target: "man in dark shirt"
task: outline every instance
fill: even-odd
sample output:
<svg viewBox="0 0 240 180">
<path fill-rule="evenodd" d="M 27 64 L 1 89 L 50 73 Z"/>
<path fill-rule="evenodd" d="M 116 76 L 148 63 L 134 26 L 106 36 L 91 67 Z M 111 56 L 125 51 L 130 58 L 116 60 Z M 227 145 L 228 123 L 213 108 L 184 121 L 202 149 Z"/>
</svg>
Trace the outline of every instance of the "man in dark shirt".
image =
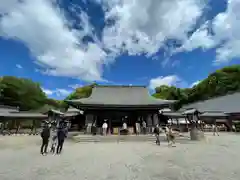
<svg viewBox="0 0 240 180">
<path fill-rule="evenodd" d="M 42 155 L 46 155 L 47 153 L 47 149 L 49 141 L 50 135 L 50 128 L 48 124 L 45 124 L 41 133 L 42 142 L 41 149 L 41 153 Z"/>
<path fill-rule="evenodd" d="M 154 129 L 154 133 L 156 138 L 156 144 L 159 145 L 160 145 L 160 140 L 159 136 L 160 132 L 159 125 L 157 124 Z"/>
<path fill-rule="evenodd" d="M 66 138 L 66 128 L 62 127 L 58 130 L 57 135 L 58 141 L 57 150 L 57 154 L 60 154 L 62 150 L 65 138 Z"/>
</svg>

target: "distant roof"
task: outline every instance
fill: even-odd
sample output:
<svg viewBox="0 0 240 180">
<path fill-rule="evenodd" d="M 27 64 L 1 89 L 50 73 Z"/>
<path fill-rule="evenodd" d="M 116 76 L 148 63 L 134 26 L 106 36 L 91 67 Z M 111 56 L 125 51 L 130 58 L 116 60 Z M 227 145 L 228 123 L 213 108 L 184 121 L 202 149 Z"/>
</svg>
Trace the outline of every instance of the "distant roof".
<svg viewBox="0 0 240 180">
<path fill-rule="evenodd" d="M 83 114 L 83 111 L 80 110 L 76 108 L 70 106 L 64 114 L 65 117 L 78 116 L 76 115 Z"/>
<path fill-rule="evenodd" d="M 0 105 L 0 113 L 11 112 L 19 112 L 19 109 L 16 107 L 4 105 Z"/>
<path fill-rule="evenodd" d="M 49 109 L 48 111 L 43 113 L 43 114 L 47 114 L 47 113 L 51 112 L 55 114 L 62 115 L 64 115 L 64 113 L 58 110 L 53 109 Z"/>
<path fill-rule="evenodd" d="M 39 113 L 30 113 L 26 112 L 10 113 L 1 113 L 0 111 L 0 117 L 13 118 L 38 118 L 43 119 L 48 117 L 49 116 Z"/>
<path fill-rule="evenodd" d="M 79 113 L 81 110 L 78 109 L 70 106 L 65 113 Z"/>
<path fill-rule="evenodd" d="M 75 104 L 82 105 L 98 105 L 129 106 L 148 106 L 146 105 L 160 106 L 172 104 L 172 103 L 176 101 L 170 100 L 165 100 L 157 99 L 149 95 L 147 87 L 143 86 L 97 86 L 92 89 L 92 93 L 89 98 L 85 98 L 73 100 L 69 100 L 65 102 L 71 105 L 77 105 Z"/>
<path fill-rule="evenodd" d="M 214 118 L 221 117 L 227 117 L 228 115 L 222 112 L 206 112 L 202 114 L 200 114 L 200 117 L 216 117 Z"/>
<path fill-rule="evenodd" d="M 240 94 L 238 91 L 237 93 L 231 94 L 224 96 L 218 97 L 203 101 L 190 104 L 182 107 L 180 110 L 184 110 L 192 108 L 196 109 L 201 112 L 206 112 L 210 111 L 217 112 L 234 113 L 240 112 Z"/>
</svg>

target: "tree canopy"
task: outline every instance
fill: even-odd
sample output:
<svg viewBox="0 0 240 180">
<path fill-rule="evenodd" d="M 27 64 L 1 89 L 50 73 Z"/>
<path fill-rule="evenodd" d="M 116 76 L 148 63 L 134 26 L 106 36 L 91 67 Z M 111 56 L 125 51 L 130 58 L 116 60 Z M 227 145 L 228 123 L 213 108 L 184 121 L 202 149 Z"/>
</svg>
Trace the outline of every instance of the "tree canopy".
<svg viewBox="0 0 240 180">
<path fill-rule="evenodd" d="M 35 110 L 46 111 L 52 108 L 56 108 L 60 109 L 66 105 L 61 101 L 56 100 L 47 98 L 46 94 L 45 94 L 41 88 L 39 83 L 33 82 L 32 80 L 23 78 L 19 78 L 12 76 L 5 76 L 0 78 L 0 101 L 2 104 L 12 106 L 19 107 L 20 110 Z"/>
<path fill-rule="evenodd" d="M 3 78 L 2 76 L 0 83 L 1 93 L 0 100 L 3 104 L 13 106 L 19 107 L 19 109 L 24 110 L 35 109 L 39 108 L 44 105 L 47 98 L 45 94 L 42 90 L 39 84 L 29 79 L 13 77 L 14 76 L 4 76 Z"/>
<path fill-rule="evenodd" d="M 76 90 L 67 97 L 66 100 L 78 99 L 82 98 L 86 98 L 90 96 L 92 92 L 92 88 L 95 86 L 98 86 L 96 85 L 98 84 L 95 83 L 85 86 L 77 88 L 76 89 Z"/>
<path fill-rule="evenodd" d="M 198 84 L 190 88 L 180 88 L 173 86 L 167 86 L 165 85 L 155 88 L 155 92 L 153 95 L 154 97 L 169 100 L 179 100 L 175 105 L 176 110 L 182 106 L 182 105 L 208 99 L 213 97 L 225 95 L 233 92 L 240 91 L 240 65 L 231 66 L 225 67 L 210 74 L 207 78 L 203 80 Z M 45 111 L 51 108 L 61 109 L 68 107 L 63 101 L 47 98 L 46 94 L 42 90 L 39 83 L 33 82 L 32 80 L 23 78 L 19 78 L 11 76 L 5 76 L 0 78 L 0 102 L 6 105 L 15 106 L 19 107 L 21 111 L 22 110 L 36 110 L 41 109 L 41 111 Z M 89 85 L 78 88 L 66 98 L 67 100 L 83 98 L 87 98 L 91 95 L 93 87 L 99 85 L 95 83 Z"/>
<path fill-rule="evenodd" d="M 178 88 L 173 86 L 169 87 L 164 85 L 165 86 L 156 87 L 155 92 L 153 95 L 154 97 L 159 98 L 170 100 L 178 100 L 176 107 L 177 109 L 181 107 L 182 105 L 195 102 L 197 101 L 206 100 L 211 98 L 228 94 L 233 92 L 240 91 L 240 65 L 235 65 L 233 66 L 228 66 L 216 71 L 216 72 L 212 73 L 205 79 L 201 81 L 196 85 L 191 88 Z"/>
</svg>

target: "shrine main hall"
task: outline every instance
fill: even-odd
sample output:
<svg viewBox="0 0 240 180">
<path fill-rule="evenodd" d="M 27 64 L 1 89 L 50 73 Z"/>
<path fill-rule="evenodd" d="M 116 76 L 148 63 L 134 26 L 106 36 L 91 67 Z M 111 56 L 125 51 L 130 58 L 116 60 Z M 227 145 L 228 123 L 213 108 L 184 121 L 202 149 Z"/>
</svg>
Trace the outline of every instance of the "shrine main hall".
<svg viewBox="0 0 240 180">
<path fill-rule="evenodd" d="M 172 109 L 174 101 L 157 99 L 150 95 L 146 86 L 98 86 L 98 85 L 92 88 L 92 94 L 87 98 L 78 99 L 72 100 L 67 100 L 68 105 L 78 109 L 84 112 L 85 125 L 88 129 L 95 124 L 97 128 L 101 128 L 103 123 L 107 121 L 110 132 L 113 133 L 113 129 L 118 127 L 122 127 L 123 122 L 127 123 L 127 127 L 134 127 L 136 122 L 143 123 L 141 122 L 145 121 L 148 127 L 152 127 L 157 124 L 161 123 L 161 115 L 158 111 L 164 108 L 168 108 Z"/>
</svg>

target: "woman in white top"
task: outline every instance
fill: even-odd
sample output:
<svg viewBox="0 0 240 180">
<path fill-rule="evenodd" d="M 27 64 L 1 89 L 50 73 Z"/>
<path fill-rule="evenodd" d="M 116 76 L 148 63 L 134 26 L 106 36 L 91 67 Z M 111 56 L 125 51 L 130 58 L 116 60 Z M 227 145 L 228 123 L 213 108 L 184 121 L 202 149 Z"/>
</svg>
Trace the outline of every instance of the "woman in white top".
<svg viewBox="0 0 240 180">
<path fill-rule="evenodd" d="M 108 125 L 106 121 L 105 121 L 102 126 L 103 131 L 103 135 L 106 136 L 107 135 L 107 131 Z"/>
</svg>

